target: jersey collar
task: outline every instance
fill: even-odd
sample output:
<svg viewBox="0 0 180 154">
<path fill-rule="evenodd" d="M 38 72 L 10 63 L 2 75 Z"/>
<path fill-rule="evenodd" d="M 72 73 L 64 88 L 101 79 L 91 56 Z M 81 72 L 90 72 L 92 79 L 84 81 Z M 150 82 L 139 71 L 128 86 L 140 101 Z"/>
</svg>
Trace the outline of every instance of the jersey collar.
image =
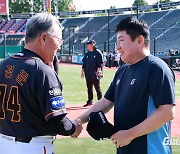
<svg viewBox="0 0 180 154">
<path fill-rule="evenodd" d="M 26 48 L 23 49 L 25 50 L 21 51 L 29 56 L 34 57 L 36 57 L 40 59 L 44 62 L 44 59 L 43 61 L 42 57 L 39 56 L 39 55 L 32 51 L 28 49 L 24 49 Z"/>
</svg>

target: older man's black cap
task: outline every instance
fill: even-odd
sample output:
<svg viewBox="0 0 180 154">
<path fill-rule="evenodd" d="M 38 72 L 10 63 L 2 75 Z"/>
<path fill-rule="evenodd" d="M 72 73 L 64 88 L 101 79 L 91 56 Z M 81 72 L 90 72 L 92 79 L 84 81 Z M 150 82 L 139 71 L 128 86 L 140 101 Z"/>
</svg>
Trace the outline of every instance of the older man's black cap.
<svg viewBox="0 0 180 154">
<path fill-rule="evenodd" d="M 89 117 L 89 121 L 87 125 L 87 128 L 86 129 L 90 136 L 96 140 L 106 139 L 109 138 L 116 132 L 114 127 L 111 123 L 110 124 L 102 111 L 98 111 L 100 112 L 95 112 L 91 113 Z"/>
<path fill-rule="evenodd" d="M 91 44 L 96 45 L 96 42 L 94 40 L 90 40 L 85 44 Z"/>
</svg>

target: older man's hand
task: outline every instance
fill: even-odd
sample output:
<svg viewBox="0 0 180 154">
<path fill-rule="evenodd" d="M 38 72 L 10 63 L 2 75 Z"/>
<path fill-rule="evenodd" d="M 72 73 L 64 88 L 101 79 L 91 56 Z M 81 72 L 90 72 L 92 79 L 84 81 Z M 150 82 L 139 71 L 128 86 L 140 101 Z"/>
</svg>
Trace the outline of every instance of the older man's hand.
<svg viewBox="0 0 180 154">
<path fill-rule="evenodd" d="M 80 119 L 76 119 L 76 120 L 72 122 L 75 124 L 76 129 L 73 135 L 70 136 L 73 138 L 77 138 L 80 134 L 82 132 L 83 126 L 82 128 L 82 123 Z"/>
</svg>

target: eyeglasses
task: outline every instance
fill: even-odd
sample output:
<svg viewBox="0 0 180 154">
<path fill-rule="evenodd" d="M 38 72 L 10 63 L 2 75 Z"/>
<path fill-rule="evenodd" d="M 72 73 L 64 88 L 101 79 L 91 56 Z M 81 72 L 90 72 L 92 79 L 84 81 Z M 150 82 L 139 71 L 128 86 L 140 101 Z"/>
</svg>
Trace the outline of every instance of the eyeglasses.
<svg viewBox="0 0 180 154">
<path fill-rule="evenodd" d="M 49 33 L 48 33 L 51 37 L 56 38 L 58 41 L 59 42 L 62 44 L 64 40 L 61 38 L 53 35 Z"/>
</svg>

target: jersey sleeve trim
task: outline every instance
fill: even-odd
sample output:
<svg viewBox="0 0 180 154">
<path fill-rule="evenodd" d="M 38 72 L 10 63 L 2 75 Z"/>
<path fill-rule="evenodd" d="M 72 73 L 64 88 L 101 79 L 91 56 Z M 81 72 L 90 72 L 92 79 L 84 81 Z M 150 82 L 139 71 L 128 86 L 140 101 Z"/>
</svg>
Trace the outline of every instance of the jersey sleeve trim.
<svg viewBox="0 0 180 154">
<path fill-rule="evenodd" d="M 45 116 L 45 120 L 48 121 L 50 118 L 50 116 L 56 116 L 64 114 L 67 114 L 67 111 L 65 107 L 64 109 L 58 110 L 51 112 Z"/>
</svg>

